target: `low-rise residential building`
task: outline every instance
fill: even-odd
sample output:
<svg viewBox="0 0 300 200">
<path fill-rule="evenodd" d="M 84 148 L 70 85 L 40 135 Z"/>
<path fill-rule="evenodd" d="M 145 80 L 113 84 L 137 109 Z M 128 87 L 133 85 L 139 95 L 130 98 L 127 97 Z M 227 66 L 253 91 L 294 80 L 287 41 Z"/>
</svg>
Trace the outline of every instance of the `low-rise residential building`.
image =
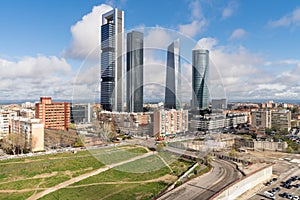
<svg viewBox="0 0 300 200">
<path fill-rule="evenodd" d="M 44 126 L 41 120 L 39 119 L 32 119 L 20 117 L 16 117 L 11 120 L 11 133 L 15 134 L 19 134 L 23 136 L 24 137 L 25 147 L 28 150 L 33 152 L 42 151 L 44 150 Z"/>
<path fill-rule="evenodd" d="M 165 110 L 161 109 L 154 112 L 153 115 L 154 120 L 153 121 L 153 135 L 157 137 L 162 137 L 174 135 L 177 133 L 188 131 L 188 110 L 177 110 L 173 109 L 169 110 Z"/>
<path fill-rule="evenodd" d="M 213 113 L 215 114 L 205 114 L 204 116 L 200 115 L 194 115 L 192 120 L 191 121 L 191 131 L 218 132 L 222 130 L 223 128 L 228 127 L 237 127 L 238 125 L 247 123 L 247 115 L 246 115 L 242 113 L 229 113 L 225 115 L 226 114 L 219 114 Z"/>
</svg>

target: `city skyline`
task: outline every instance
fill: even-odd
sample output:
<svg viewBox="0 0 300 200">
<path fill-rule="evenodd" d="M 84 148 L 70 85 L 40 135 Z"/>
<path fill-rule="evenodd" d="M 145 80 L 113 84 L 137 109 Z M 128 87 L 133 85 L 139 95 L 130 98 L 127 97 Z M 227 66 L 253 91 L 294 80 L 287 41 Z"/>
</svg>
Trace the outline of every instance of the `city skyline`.
<svg viewBox="0 0 300 200">
<path fill-rule="evenodd" d="M 138 27 L 161 27 L 178 31 L 198 42 L 199 46 L 209 49 L 213 64 L 217 66 L 223 79 L 226 95 L 229 100 L 248 99 L 299 99 L 300 94 L 299 81 L 300 64 L 298 55 L 299 49 L 299 32 L 300 12 L 297 1 L 291 1 L 287 4 L 281 0 L 271 4 L 267 2 L 228 1 L 224 2 L 210 1 L 179 1 L 175 3 L 164 2 L 159 4 L 155 2 L 148 3 L 144 2 L 134 3 L 130 1 L 98 1 L 76 2 L 72 8 L 65 2 L 52 1 L 40 3 L 36 1 L 29 1 L 25 3 L 21 1 L 15 1 L 17 5 L 10 1 L 2 1 L 0 23 L 3 28 L 0 40 L 0 66 L 2 70 L 0 100 L 37 99 L 41 96 L 52 96 L 57 99 L 72 99 L 72 93 L 74 82 L 84 91 L 89 88 L 90 80 L 79 80 L 75 78 L 83 60 L 95 46 L 99 46 L 99 28 L 101 24 L 101 15 L 115 7 L 125 11 L 125 22 L 127 31 Z M 254 21 L 250 16 L 255 10 L 256 16 Z M 149 17 L 154 8 L 156 12 L 155 16 Z M 95 71 L 90 71 L 90 75 L 99 74 Z M 261 12 L 265 10 L 275 10 L 270 12 Z M 183 9 L 175 9 L 175 5 L 180 7 Z M 83 92 L 81 96 L 87 96 Z"/>
</svg>

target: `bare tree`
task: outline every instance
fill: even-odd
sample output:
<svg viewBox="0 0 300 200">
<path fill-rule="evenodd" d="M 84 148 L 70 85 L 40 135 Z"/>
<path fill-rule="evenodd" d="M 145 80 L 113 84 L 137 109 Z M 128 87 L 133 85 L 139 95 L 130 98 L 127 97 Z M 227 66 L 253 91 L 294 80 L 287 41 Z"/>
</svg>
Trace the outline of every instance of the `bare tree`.
<svg viewBox="0 0 300 200">
<path fill-rule="evenodd" d="M 116 136 L 116 134 L 113 130 L 112 132 L 111 126 L 112 125 L 108 123 L 104 123 L 100 129 L 98 133 L 98 136 L 102 138 L 104 138 L 102 139 L 106 142 L 111 142 Z"/>
</svg>

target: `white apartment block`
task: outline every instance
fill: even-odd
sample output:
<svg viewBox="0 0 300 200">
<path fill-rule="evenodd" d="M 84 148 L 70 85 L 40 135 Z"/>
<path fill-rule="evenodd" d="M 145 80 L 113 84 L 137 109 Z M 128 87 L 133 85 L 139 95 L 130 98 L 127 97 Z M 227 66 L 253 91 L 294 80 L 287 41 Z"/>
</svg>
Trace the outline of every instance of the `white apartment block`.
<svg viewBox="0 0 300 200">
<path fill-rule="evenodd" d="M 25 145 L 27 149 L 33 152 L 39 151 L 43 151 L 44 149 L 44 125 L 41 121 L 40 119 L 32 119 L 20 117 L 16 117 L 11 120 L 11 133 L 22 134 L 25 138 Z"/>
<path fill-rule="evenodd" d="M 8 136 L 9 132 L 10 119 L 17 116 L 17 112 L 14 111 L 0 110 L 0 139 L 2 139 Z"/>
</svg>

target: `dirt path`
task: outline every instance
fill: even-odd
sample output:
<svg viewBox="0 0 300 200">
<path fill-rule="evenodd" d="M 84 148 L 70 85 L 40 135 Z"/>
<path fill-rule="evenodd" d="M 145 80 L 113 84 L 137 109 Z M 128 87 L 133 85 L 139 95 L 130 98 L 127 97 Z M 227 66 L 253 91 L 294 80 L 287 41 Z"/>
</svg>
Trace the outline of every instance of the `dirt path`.
<svg viewBox="0 0 300 200">
<path fill-rule="evenodd" d="M 64 188 L 76 182 L 78 182 L 87 178 L 98 174 L 108 170 L 111 168 L 119 166 L 136 160 L 147 157 L 151 155 L 156 154 L 156 152 L 148 152 L 146 154 L 132 158 L 128 160 L 113 164 L 109 165 L 91 172 L 73 178 L 57 185 L 53 187 L 47 189 L 39 193 L 33 195 L 26 200 L 35 200 L 40 198 L 48 194 L 56 191 L 62 188 Z"/>
<path fill-rule="evenodd" d="M 147 180 L 141 181 L 124 181 L 106 182 L 101 182 L 86 184 L 79 185 L 73 186 L 69 186 L 65 188 L 75 188 L 86 187 L 90 186 L 101 185 L 120 184 L 135 184 L 148 183 L 164 181 L 170 183 L 168 182 L 173 181 L 177 179 L 177 178 L 178 177 L 167 174 L 167 175 L 154 179 Z"/>
<path fill-rule="evenodd" d="M 173 170 L 172 169 L 166 161 L 159 155 L 157 155 L 168 168 L 169 168 L 172 173 L 173 173 Z"/>
</svg>

